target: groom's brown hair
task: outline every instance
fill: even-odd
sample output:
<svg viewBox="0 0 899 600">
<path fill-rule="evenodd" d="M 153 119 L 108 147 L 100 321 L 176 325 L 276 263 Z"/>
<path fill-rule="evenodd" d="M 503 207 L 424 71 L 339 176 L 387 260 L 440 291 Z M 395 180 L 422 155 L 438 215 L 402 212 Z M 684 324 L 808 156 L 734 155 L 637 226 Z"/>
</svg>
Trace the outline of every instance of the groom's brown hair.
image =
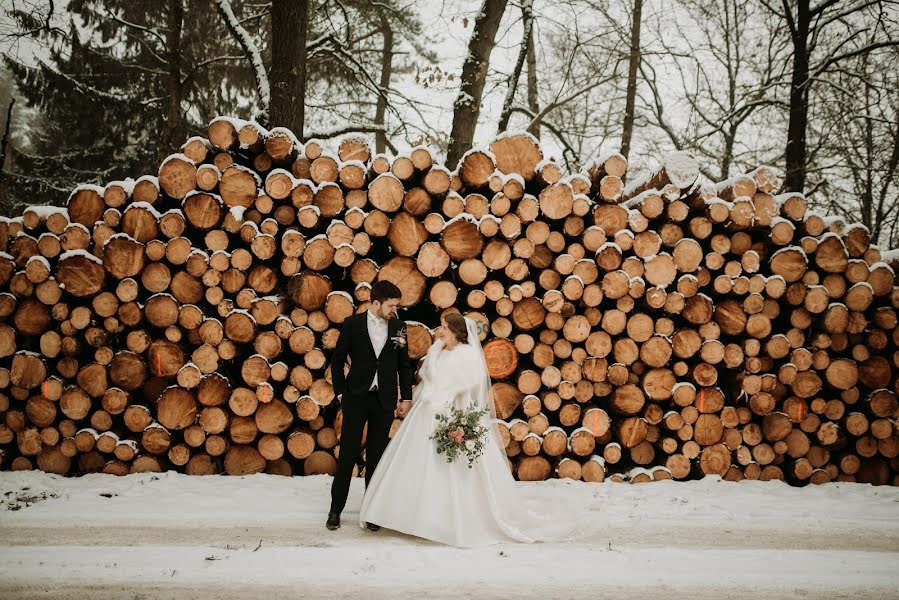
<svg viewBox="0 0 899 600">
<path fill-rule="evenodd" d="M 398 299 L 402 297 L 401 290 L 393 283 L 387 280 L 381 280 L 376 282 L 372 286 L 370 296 L 370 301 L 372 302 L 376 301 L 383 302 L 390 299 Z"/>
</svg>

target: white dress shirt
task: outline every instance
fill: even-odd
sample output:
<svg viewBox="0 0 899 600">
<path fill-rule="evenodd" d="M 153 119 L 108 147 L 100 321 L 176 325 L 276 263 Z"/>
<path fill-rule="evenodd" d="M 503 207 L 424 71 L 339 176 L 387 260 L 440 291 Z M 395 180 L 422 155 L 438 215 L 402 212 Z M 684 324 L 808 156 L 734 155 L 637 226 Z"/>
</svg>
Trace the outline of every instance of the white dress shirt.
<svg viewBox="0 0 899 600">
<path fill-rule="evenodd" d="M 388 321 L 376 315 L 369 309 L 367 312 L 367 320 L 369 335 L 374 349 L 377 356 L 381 353 L 387 341 L 388 335 Z M 376 389 L 378 381 L 377 370 L 369 390 Z"/>
</svg>

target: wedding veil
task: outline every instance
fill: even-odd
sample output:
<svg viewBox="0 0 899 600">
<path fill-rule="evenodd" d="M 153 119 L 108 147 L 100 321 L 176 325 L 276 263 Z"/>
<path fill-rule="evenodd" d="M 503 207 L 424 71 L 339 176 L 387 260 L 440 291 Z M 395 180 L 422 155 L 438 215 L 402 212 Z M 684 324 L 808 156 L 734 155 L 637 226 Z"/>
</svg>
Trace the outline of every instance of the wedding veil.
<svg viewBox="0 0 899 600">
<path fill-rule="evenodd" d="M 475 387 L 473 391 L 473 396 L 478 408 L 488 410 L 489 420 L 489 430 L 493 441 L 497 444 L 501 454 L 505 457 L 505 447 L 497 425 L 497 417 L 493 387 L 483 349 L 480 340 L 480 332 L 482 324 L 468 317 L 464 317 L 468 334 L 468 343 L 473 349 L 474 363 L 472 371 L 472 375 L 475 380 Z"/>
</svg>

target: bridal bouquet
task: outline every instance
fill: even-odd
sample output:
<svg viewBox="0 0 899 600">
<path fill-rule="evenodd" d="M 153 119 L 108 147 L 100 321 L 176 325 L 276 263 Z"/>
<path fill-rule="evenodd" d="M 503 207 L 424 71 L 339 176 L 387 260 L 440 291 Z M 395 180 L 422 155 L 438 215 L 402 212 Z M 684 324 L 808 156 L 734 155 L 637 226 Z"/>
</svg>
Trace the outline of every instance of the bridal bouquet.
<svg viewBox="0 0 899 600">
<path fill-rule="evenodd" d="M 480 423 L 480 419 L 487 414 L 487 409 L 479 409 L 471 406 L 466 410 L 452 408 L 448 414 L 437 413 L 436 418 L 438 423 L 433 434 L 428 438 L 436 440 L 437 454 L 446 454 L 448 462 L 452 462 L 461 454 L 466 455 L 470 469 L 483 452 L 485 445 L 485 439 L 488 432 L 487 428 Z"/>
</svg>

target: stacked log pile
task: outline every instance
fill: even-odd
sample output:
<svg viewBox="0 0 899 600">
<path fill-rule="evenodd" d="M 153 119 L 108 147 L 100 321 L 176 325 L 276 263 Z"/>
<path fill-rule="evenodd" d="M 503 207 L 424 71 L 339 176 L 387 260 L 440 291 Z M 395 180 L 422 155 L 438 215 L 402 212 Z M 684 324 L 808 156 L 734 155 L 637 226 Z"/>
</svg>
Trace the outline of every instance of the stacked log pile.
<svg viewBox="0 0 899 600">
<path fill-rule="evenodd" d="M 767 166 L 719 184 L 703 183 L 693 157 L 674 152 L 651 174 L 624 187 L 627 163 L 617 152 L 600 157 L 573 175 L 545 157 L 535 139 L 524 133 L 502 134 L 487 147 L 471 150 L 451 172 L 423 146 L 399 156 L 373 155 L 368 140 L 348 135 L 331 152 L 318 140 L 301 143 L 290 131 L 217 117 L 204 138 L 191 138 L 151 176 L 76 189 L 65 208 L 34 207 L 0 224 L 0 468 L 68 473 L 179 470 L 193 474 L 333 474 L 342 423 L 327 364 L 343 319 L 367 308 L 371 283 L 384 278 L 400 286 L 411 358 L 425 356 L 441 311 L 456 309 L 481 322 L 509 464 L 521 481 L 553 477 L 638 482 L 719 475 L 727 479 L 782 479 L 796 485 L 846 480 L 899 485 L 897 378 L 899 294 L 889 256 L 872 244 L 867 229 L 813 213 L 800 193 L 777 195 L 780 180 Z"/>
</svg>

